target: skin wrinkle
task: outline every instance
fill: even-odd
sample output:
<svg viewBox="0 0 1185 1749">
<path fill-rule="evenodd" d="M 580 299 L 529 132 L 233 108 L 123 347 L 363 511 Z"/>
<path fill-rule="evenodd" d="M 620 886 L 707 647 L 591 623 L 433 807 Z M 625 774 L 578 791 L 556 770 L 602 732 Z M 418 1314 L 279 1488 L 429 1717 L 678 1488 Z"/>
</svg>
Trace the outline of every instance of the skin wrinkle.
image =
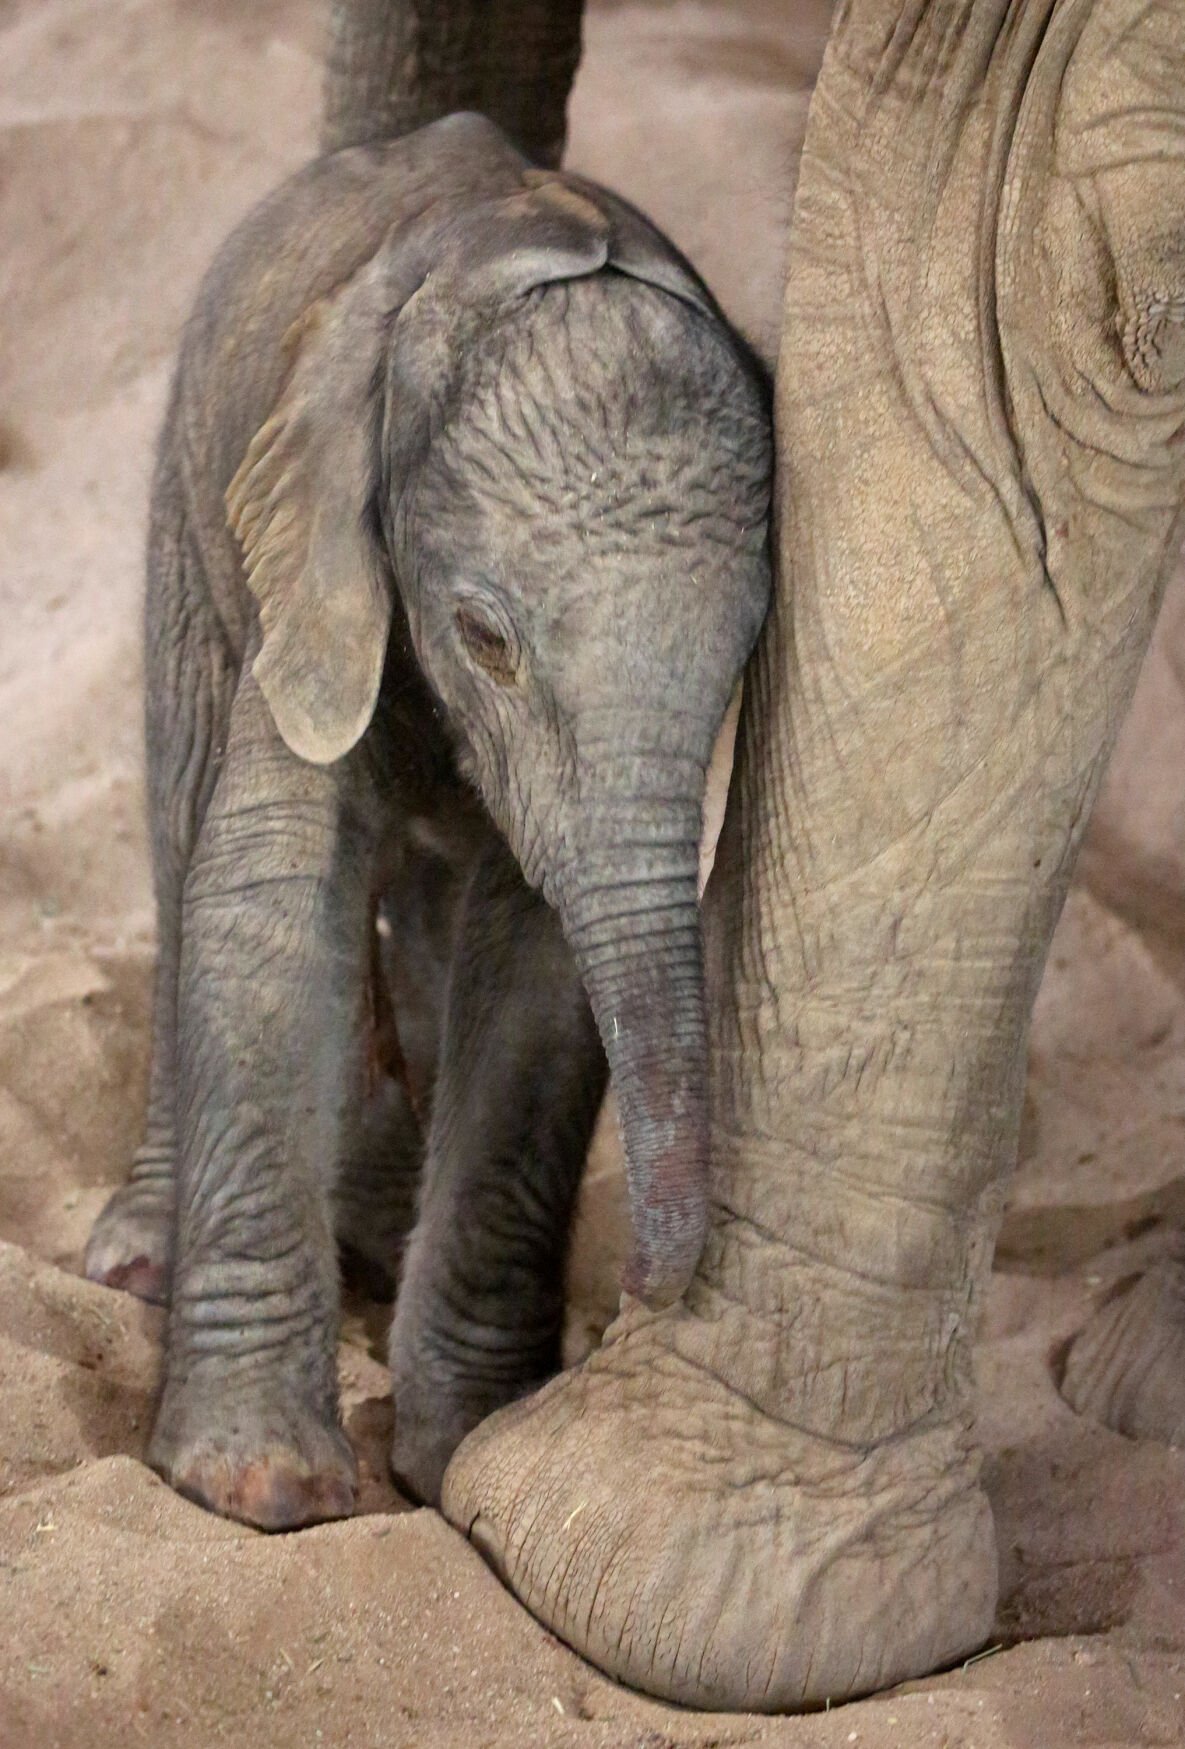
<svg viewBox="0 0 1185 1749">
<path fill-rule="evenodd" d="M 1124 523 L 1134 535 L 1145 537 L 1147 531 L 1143 521 L 1132 514 L 1126 505 L 1116 502 L 1113 495 L 1099 491 L 1094 485 L 1075 479 L 1075 486 L 1081 503 L 1091 509 L 1102 512 Z"/>
<path fill-rule="evenodd" d="M 198 1112 L 194 1124 L 199 1144 L 195 1149 L 192 1196 L 195 1219 L 192 1225 L 206 1247 L 216 1246 L 220 1238 L 241 1247 L 243 1220 L 227 1209 L 228 1199 L 235 1195 L 236 1187 L 248 1184 L 253 1180 L 265 1182 L 272 1176 L 265 1138 L 228 1125 L 225 1130 L 213 1130 L 203 1120 L 205 1113 Z M 215 1178 L 211 1168 L 216 1148 L 226 1146 L 231 1141 L 235 1147 L 237 1166 L 236 1178 L 227 1183 Z M 273 1238 L 271 1244 L 284 1249 L 289 1223 L 293 1221 L 294 1211 L 286 1201 L 276 1206 L 286 1218 L 286 1223 Z M 259 1266 L 271 1267 L 270 1246 L 264 1247 L 257 1241 L 260 1247 Z M 252 1230 L 260 1228 L 259 1214 L 268 1210 L 252 1210 L 250 1225 Z M 185 1298 L 179 1284 L 175 1298 L 179 1304 Z M 195 1244 L 195 1255 L 201 1249 Z"/>
<path fill-rule="evenodd" d="M 551 1567 L 541 1587 L 547 1595 L 556 1597 L 561 1614 L 567 1614 L 569 1607 L 566 1589 L 567 1576 L 579 1555 L 583 1531 L 566 1547 L 561 1545 L 557 1550 Z M 523 1538 L 525 1542 L 530 1533 L 530 1524 L 521 1502 L 519 1510 L 524 1523 Z"/>
<path fill-rule="evenodd" d="M 807 1158 L 822 1154 L 829 1161 L 846 1147 L 855 1147 L 865 1135 L 868 1143 L 860 1149 L 861 1158 L 878 1159 L 878 1139 L 884 1136 L 886 1158 L 899 1157 L 904 1150 L 920 1166 L 935 1167 L 942 1154 L 943 1136 L 960 1099 L 976 1084 L 974 1064 L 957 1072 L 947 1070 L 935 1078 L 931 1096 L 944 1101 L 941 1110 L 934 1116 L 911 1115 L 900 1109 L 878 1113 L 875 1128 L 869 1119 L 862 1124 L 859 1117 L 867 1101 L 858 1103 L 850 1097 L 850 1082 L 843 1081 L 838 1072 L 841 1061 L 838 1051 L 832 1050 L 811 1077 L 811 1087 L 803 1090 L 801 1134 L 797 1147 Z M 786 1141 L 774 1131 L 762 1132 L 758 1110 L 752 1139 L 760 1160 L 763 1143 L 771 1155 L 777 1147 L 786 1153 Z M 937 1028 L 926 1042 L 931 1048 L 940 1041 L 941 1035 Z M 879 1079 L 871 1088 L 874 1094 L 881 1088 Z M 923 1040 L 914 1039 L 916 1052 Z"/>
<path fill-rule="evenodd" d="M 271 1315 L 261 1309 L 260 1318 L 301 1321 L 306 1315 L 305 1308 L 290 1304 L 291 1289 L 302 1277 L 303 1271 L 288 1272 L 281 1267 L 293 1258 L 300 1236 L 288 1244 L 280 1243 L 274 1255 L 261 1252 L 253 1259 L 242 1258 L 234 1272 L 224 1279 L 222 1271 L 198 1265 L 191 1271 L 198 1285 L 178 1293 L 176 1303 L 185 1311 L 187 1338 L 208 1322 L 226 1322 L 217 1311 L 218 1304 L 238 1304 L 249 1316 L 243 1327 L 248 1333 L 255 1320 L 251 1307 L 275 1301 L 278 1309 Z"/>
<path fill-rule="evenodd" d="M 944 443 L 936 444 L 936 433 L 924 416 L 925 405 L 933 405 L 933 388 L 922 380 L 912 389 L 906 367 L 915 337 L 926 332 L 916 305 L 921 289 L 916 285 L 888 356 L 897 363 L 899 379 L 909 402 L 935 448 L 936 457 L 944 468 L 950 469 L 950 442 L 957 443 L 999 500 L 1011 523 L 1018 512 L 1008 507 L 999 480 L 1009 478 L 1007 457 L 1013 453 L 1016 435 L 1010 424 L 1004 390 L 1005 379 L 993 322 L 987 320 L 994 304 L 991 239 L 1004 171 L 1003 155 L 1012 143 L 1005 127 L 999 127 L 988 174 L 981 181 L 980 210 L 980 295 L 976 308 L 980 319 L 981 353 L 983 361 L 982 404 L 994 429 L 994 448 L 1002 463 L 1000 470 L 986 468 L 952 424 L 943 423 Z M 924 206 L 916 222 L 919 234 L 925 235 L 933 229 L 936 205 L 947 182 L 949 162 L 931 160 L 923 186 L 932 192 L 932 206 Z M 971 99 L 952 85 L 952 114 L 934 130 L 934 142 L 958 140 L 961 129 L 954 123 Z M 882 290 L 877 295 L 891 336 L 894 332 L 890 310 Z M 969 91 L 986 70 L 986 57 L 983 67 L 970 70 Z M 1007 121 L 1007 105 L 996 112 Z M 1036 526 L 1040 546 L 1042 540 L 1039 515 Z M 867 252 L 861 249 L 859 258 L 867 263 Z M 1018 551 L 1024 551 L 1017 531 Z"/>
<path fill-rule="evenodd" d="M 841 892 L 857 877 L 863 879 L 872 874 L 885 857 L 903 852 L 905 836 L 929 832 L 932 838 L 941 824 L 940 815 L 944 809 L 954 806 L 970 783 L 988 770 L 989 756 L 985 751 L 979 755 L 971 766 L 952 780 L 950 788 L 940 795 L 920 820 L 907 822 L 902 829 L 903 837 L 877 848 L 866 859 L 854 863 L 850 877 L 847 870 L 840 871 L 831 881 L 813 887 L 809 896 L 813 901 Z M 992 814 L 984 816 L 979 824 L 977 837 L 968 841 L 965 831 L 959 841 L 965 847 L 964 854 L 971 856 L 1000 829 L 995 812 L 1008 819 L 1010 791 L 995 794 L 992 804 Z M 949 888 L 955 885 L 953 873 L 944 873 L 944 884 Z M 918 861 L 916 847 L 910 852 L 914 864 Z M 1021 882 L 1018 874 L 1014 883 L 1015 889 L 1020 890 Z"/>
<path fill-rule="evenodd" d="M 491 1320 L 480 1326 L 473 1323 L 467 1336 L 464 1320 L 451 1326 L 433 1325 L 430 1333 L 437 1358 L 444 1364 L 446 1380 L 463 1379 L 472 1384 L 478 1401 L 488 1400 L 492 1409 L 523 1394 L 524 1388 L 547 1379 L 556 1369 L 556 1350 L 553 1314 L 534 1331 L 529 1321 L 507 1325 L 500 1330 Z M 456 1298 L 443 1303 L 447 1309 L 460 1309 Z"/>
<path fill-rule="evenodd" d="M 762 1390 L 753 1392 L 753 1400 L 770 1393 L 783 1405 L 798 1395 L 825 1389 L 818 1419 L 826 1428 L 840 1421 L 851 1430 L 853 1445 L 864 1446 L 865 1428 L 859 1416 L 837 1416 L 834 1388 L 828 1387 L 828 1375 L 838 1376 L 842 1384 L 853 1372 L 877 1387 L 878 1401 L 891 1400 L 890 1414 L 878 1407 L 877 1420 L 881 1426 L 910 1428 L 918 1419 L 917 1412 L 904 1407 L 912 1398 L 950 1397 L 948 1384 L 907 1382 L 908 1363 L 920 1354 L 931 1360 L 953 1346 L 948 1327 L 955 1315 L 954 1292 L 932 1293 L 931 1304 L 914 1306 L 912 1319 L 893 1338 L 872 1343 L 847 1327 L 849 1322 L 861 1324 L 871 1310 L 890 1307 L 900 1285 L 874 1278 L 857 1284 L 834 1326 L 794 1320 L 777 1300 L 764 1305 L 753 1294 L 750 1282 L 742 1277 L 733 1291 L 722 1283 L 693 1297 L 694 1314 L 717 1326 L 721 1343 L 730 1341 L 748 1308 L 757 1327 L 750 1335 L 754 1352 L 754 1371 L 763 1375 Z M 821 1350 L 842 1337 L 847 1346 L 837 1355 L 823 1360 Z M 838 1271 L 820 1270 L 821 1280 L 838 1282 Z M 792 1365 L 785 1346 L 788 1331 L 796 1348 Z M 801 1273 L 812 1280 L 811 1258 Z M 737 1408 L 738 1425 L 746 1417 L 743 1405 Z M 790 1273 L 787 1284 L 798 1282 Z"/>
<path fill-rule="evenodd" d="M 196 1305 L 211 1299 L 249 1297 L 250 1289 L 258 1278 L 258 1264 L 281 1265 L 299 1251 L 299 1235 L 295 1235 L 286 1242 L 282 1239 L 268 1247 L 267 1251 L 238 1248 L 234 1261 L 220 1267 L 217 1272 L 205 1271 L 200 1266 L 188 1272 L 183 1290 L 179 1290 L 178 1300 L 192 1300 Z M 251 1211 L 250 1225 L 258 1225 L 260 1216 L 275 1212 L 269 1209 L 258 1207 Z M 241 1277 L 250 1278 L 246 1286 L 236 1288 L 234 1284 Z M 242 1223 L 247 1225 L 247 1217 L 239 1216 Z"/>
<path fill-rule="evenodd" d="M 237 1294 L 228 1292 L 187 1303 L 188 1335 L 187 1350 L 192 1353 L 207 1352 L 214 1346 L 236 1352 L 254 1352 L 308 1329 L 310 1318 L 286 1303 L 287 1295 L 277 1296 L 285 1302 L 277 1308 L 273 1304 L 273 1296 L 242 1292 Z M 245 1351 L 243 1345 L 244 1331 L 249 1331 L 250 1339 Z"/>
<path fill-rule="evenodd" d="M 590 956 L 595 952 L 594 943 L 598 937 L 605 936 L 605 952 L 615 945 L 610 934 L 614 927 L 641 918 L 647 919 L 649 927 L 630 932 L 627 946 L 614 954 L 614 960 L 624 971 L 630 959 L 646 956 L 654 942 L 673 937 L 688 937 L 687 882 L 664 881 L 647 878 L 638 878 L 626 889 L 619 884 L 597 890 L 597 910 L 589 913 L 573 931 L 574 945 L 581 946 L 587 943 Z M 668 904 L 661 903 L 655 893 L 655 886 L 675 887 Z M 623 905 L 616 902 L 627 890 L 636 894 L 639 902 L 633 905 Z"/>
<path fill-rule="evenodd" d="M 1062 416 L 1051 404 L 1039 377 L 1035 372 L 1032 381 L 1043 410 L 1050 423 L 1067 441 L 1067 460 L 1072 467 L 1081 453 L 1111 460 L 1118 460 L 1114 453 L 1105 449 L 1101 441 L 1091 442 L 1082 430 L 1072 430 Z M 1162 476 L 1163 464 L 1150 458 L 1143 461 L 1123 458 L 1125 467 L 1147 474 L 1153 482 Z M 1142 530 L 1143 525 L 1134 515 L 1129 518 L 1130 527 Z M 1116 505 L 1116 513 L 1122 513 L 1123 505 Z"/>
<path fill-rule="evenodd" d="M 801 1435 L 813 1444 L 812 1463 L 817 1465 L 821 1455 L 866 1461 L 870 1441 L 862 1425 L 853 1425 L 848 1439 L 835 1432 L 835 1405 L 825 1397 L 822 1414 L 803 1414 L 804 1403 L 796 1402 L 790 1389 L 771 1409 L 767 1391 L 749 1393 L 730 1378 L 726 1360 L 699 1344 L 676 1343 L 674 1350 L 684 1370 L 675 1375 L 664 1355 L 651 1357 L 656 1379 L 669 1370 L 672 1380 L 686 1390 L 691 1373 L 701 1380 L 708 1379 L 722 1392 L 727 1418 L 734 1423 L 737 1438 L 743 1442 L 756 1417 L 763 1422 L 763 1439 L 769 1439 L 777 1430 Z M 896 1443 L 908 1442 L 927 1429 L 941 1424 L 941 1410 L 931 1402 L 920 1412 L 915 1412 L 883 1433 L 877 1442 L 877 1450 L 886 1450 Z M 785 1371 L 783 1386 L 798 1384 L 808 1390 L 831 1370 L 844 1377 L 854 1358 L 850 1354 L 798 1372 Z M 812 1475 L 811 1488 L 826 1488 L 826 1472 Z M 715 1423 L 719 1431 L 726 1425 L 718 1410 Z M 775 1346 L 774 1370 L 780 1367 Z M 842 1479 L 848 1471 L 841 1468 L 836 1477 Z M 912 1345 L 916 1351 L 917 1334 L 912 1334 Z M 883 1362 L 884 1350 L 876 1359 Z"/>
<path fill-rule="evenodd" d="M 913 1319 L 917 1307 L 910 1311 L 904 1300 L 946 1299 L 963 1285 L 953 1272 L 964 1260 L 957 1254 L 946 1280 L 910 1280 L 902 1267 L 881 1269 L 848 1265 L 842 1254 L 838 1257 L 806 1242 L 786 1240 L 779 1248 L 784 1268 L 830 1292 L 843 1305 L 847 1295 L 852 1306 L 866 1307 L 874 1300 L 881 1316 L 895 1309 L 911 1331 L 909 1339 L 885 1338 L 885 1345 L 906 1354 L 915 1334 Z M 719 1290 L 739 1308 L 769 1317 L 779 1316 L 784 1300 L 782 1284 L 776 1284 L 767 1304 L 762 1293 L 749 1287 L 743 1298 L 725 1291 L 722 1263 L 710 1290 L 703 1290 L 710 1297 Z M 759 1264 L 766 1277 L 774 1265 L 754 1245 L 746 1258 L 745 1246 L 752 1243 L 730 1232 L 717 1232 L 727 1248 L 729 1262 L 743 1277 L 746 1260 Z M 966 1221 L 952 1218 L 949 1222 L 949 1238 L 959 1241 Z"/>
<path fill-rule="evenodd" d="M 635 1621 L 638 1613 L 637 1600 L 643 1589 L 643 1583 L 640 1579 L 634 1586 L 625 1605 L 618 1632 L 618 1644 L 623 1650 L 628 1648 L 632 1652 L 635 1630 Z M 615 1560 L 621 1548 L 625 1546 L 626 1539 L 623 1537 L 613 1552 L 612 1559 Z M 604 1571 L 607 1578 L 610 1571 L 610 1561 L 605 1561 Z M 643 1632 L 645 1626 L 643 1617 Z"/>
<path fill-rule="evenodd" d="M 713 1200 L 713 1224 L 726 1223 L 748 1231 L 761 1242 L 788 1259 L 798 1259 L 807 1266 L 821 1266 L 825 1272 L 834 1272 L 838 1280 L 850 1277 L 871 1287 L 888 1287 L 908 1293 L 926 1293 L 928 1287 L 922 1282 L 902 1282 L 896 1278 L 829 1263 L 819 1252 L 813 1251 L 744 1210 L 717 1194 Z M 897 1191 L 856 1180 L 855 1187 L 857 1195 L 866 1195 L 875 1202 L 899 1202 L 906 1207 L 912 1207 L 911 1200 Z M 960 1220 L 960 1212 L 933 1198 L 922 1204 L 928 1213 Z M 835 1173 L 833 1183 L 843 1189 L 853 1189 L 853 1181 Z"/>
<path fill-rule="evenodd" d="M 584 1542 L 597 1534 L 592 1528 L 581 1525 L 572 1541 L 570 1556 L 558 1580 L 545 1587 L 550 1592 L 554 1587 L 555 1595 L 562 1597 L 567 1597 L 568 1578 L 572 1568 L 584 1558 Z M 585 1632 L 596 1616 L 602 1587 L 608 1582 L 622 1544 L 619 1542 L 600 1563 L 600 1574 L 589 1598 L 585 1627 Z"/>
</svg>

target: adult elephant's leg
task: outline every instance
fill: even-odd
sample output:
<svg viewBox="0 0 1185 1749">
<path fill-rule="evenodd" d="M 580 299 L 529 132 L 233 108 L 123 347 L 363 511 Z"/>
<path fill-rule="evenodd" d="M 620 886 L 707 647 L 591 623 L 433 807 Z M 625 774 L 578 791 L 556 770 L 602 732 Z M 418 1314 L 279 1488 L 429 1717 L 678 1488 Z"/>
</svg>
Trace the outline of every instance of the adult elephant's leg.
<svg viewBox="0 0 1185 1749">
<path fill-rule="evenodd" d="M 628 1303 L 597 1355 L 470 1435 L 445 1476 L 444 1507 L 539 1617 L 604 1668 L 640 1687 L 695 1704 L 779 1709 L 862 1693 L 971 1652 L 990 1631 L 996 1588 L 993 1530 L 971 1435 L 971 1344 L 1004 1182 L 1015 1152 L 1029 1012 L 1081 829 L 1146 639 L 1179 526 L 1185 449 L 1185 5 L 1127 0 L 855 1 L 841 10 L 816 91 L 797 196 L 778 391 L 780 585 L 749 679 L 739 759 L 707 917 L 714 1000 L 714 1230 L 685 1303 L 659 1315 Z"/>
<path fill-rule="evenodd" d="M 580 54 L 582 0 L 334 0 L 327 69 L 322 147 L 327 150 L 403 134 L 458 109 L 476 109 L 496 121 L 527 153 L 541 163 L 558 164 L 564 141 L 566 100 Z"/>
</svg>

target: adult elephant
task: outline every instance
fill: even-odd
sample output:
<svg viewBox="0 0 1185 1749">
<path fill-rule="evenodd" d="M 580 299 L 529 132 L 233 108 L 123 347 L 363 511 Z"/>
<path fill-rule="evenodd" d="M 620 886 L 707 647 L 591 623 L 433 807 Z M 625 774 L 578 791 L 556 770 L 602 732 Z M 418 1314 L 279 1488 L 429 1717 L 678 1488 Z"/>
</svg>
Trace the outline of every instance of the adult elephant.
<svg viewBox="0 0 1185 1749">
<path fill-rule="evenodd" d="M 616 1677 L 695 1705 L 784 1709 L 863 1693 L 974 1651 L 990 1630 L 997 1587 L 993 1528 L 973 1443 L 971 1346 L 1005 1180 L 1015 1157 L 1029 1015 L 1077 846 L 1180 539 L 1185 468 L 1185 0 L 841 0 L 814 97 L 794 210 L 777 394 L 777 599 L 750 669 L 727 819 L 705 908 L 713 1035 L 713 1221 L 699 1272 L 681 1304 L 657 1314 L 629 1300 L 592 1358 L 470 1434 L 447 1472 L 444 1507 L 537 1617 Z M 352 142 L 462 104 L 485 108 L 538 157 L 555 159 L 580 33 L 576 0 L 360 0 L 337 8 L 326 143 Z M 1132 1377 L 1172 1306 L 1162 1293 L 1128 1332 Z M 1157 1383 L 1171 1415 L 1185 1393 L 1185 1364 Z"/>
</svg>

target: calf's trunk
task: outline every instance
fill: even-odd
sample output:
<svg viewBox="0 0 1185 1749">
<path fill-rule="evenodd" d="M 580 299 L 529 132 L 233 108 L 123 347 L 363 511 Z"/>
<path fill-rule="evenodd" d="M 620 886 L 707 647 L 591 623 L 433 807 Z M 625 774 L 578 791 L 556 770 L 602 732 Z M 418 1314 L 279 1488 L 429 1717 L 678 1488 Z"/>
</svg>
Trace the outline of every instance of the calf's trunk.
<svg viewBox="0 0 1185 1749">
<path fill-rule="evenodd" d="M 653 1306 L 671 1302 L 686 1288 L 700 1256 L 707 1224 L 708 1149 L 707 1056 L 702 957 L 696 883 L 697 840 L 689 823 L 682 842 L 668 849 L 647 845 L 634 859 L 626 849 L 607 867 L 600 857 L 580 870 L 577 894 L 561 903 L 561 916 L 605 1046 L 622 1131 L 634 1248 L 623 1279 L 624 1288 Z M 698 807 L 692 803 L 685 812 L 698 820 Z"/>
</svg>

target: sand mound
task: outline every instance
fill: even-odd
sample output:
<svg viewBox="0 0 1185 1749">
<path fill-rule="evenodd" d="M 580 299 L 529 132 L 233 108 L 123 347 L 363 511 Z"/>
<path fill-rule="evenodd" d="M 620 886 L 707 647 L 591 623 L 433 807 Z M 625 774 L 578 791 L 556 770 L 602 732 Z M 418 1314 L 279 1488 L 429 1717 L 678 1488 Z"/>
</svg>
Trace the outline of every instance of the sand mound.
<svg viewBox="0 0 1185 1749">
<path fill-rule="evenodd" d="M 0 295 L 0 735 L 0 1239 L 0 1444 L 0 1744 L 9 1749 L 127 1744 L 557 1745 L 676 1749 L 681 1745 L 961 1745 L 1180 1744 L 1185 1735 L 1185 1456 L 1080 1423 L 1055 1394 L 1050 1365 L 1095 1298 L 1166 1245 L 1170 1221 L 1185 1219 L 1185 761 L 1185 592 L 1171 598 L 1053 956 L 1035 1031 L 1024 1161 L 1004 1230 L 982 1353 L 983 1423 L 1004 1579 L 997 1655 L 885 1697 L 806 1720 L 722 1719 L 664 1709 L 605 1681 L 533 1623 L 438 1516 L 399 1503 L 384 1475 L 390 1428 L 380 1307 L 352 1307 L 340 1351 L 348 1426 L 363 1463 L 362 1514 L 351 1522 L 271 1540 L 206 1515 L 172 1494 L 140 1463 L 159 1365 L 160 1314 L 74 1274 L 89 1221 L 125 1168 L 141 1116 L 152 930 L 143 824 L 138 695 L 140 555 L 152 441 L 180 319 L 211 249 L 250 202 L 312 148 L 322 0 L 265 0 L 246 9 L 211 0 L 12 0 L 0 13 Z M 772 343 L 793 164 L 825 6 L 802 5 L 791 43 L 774 0 L 624 0 L 594 8 L 573 119 L 573 163 L 629 192 L 675 234 L 759 344 Z M 574 1280 L 570 1352 L 586 1348 L 610 1311 L 623 1226 L 615 1160 L 603 1148 L 590 1175 Z"/>
</svg>

